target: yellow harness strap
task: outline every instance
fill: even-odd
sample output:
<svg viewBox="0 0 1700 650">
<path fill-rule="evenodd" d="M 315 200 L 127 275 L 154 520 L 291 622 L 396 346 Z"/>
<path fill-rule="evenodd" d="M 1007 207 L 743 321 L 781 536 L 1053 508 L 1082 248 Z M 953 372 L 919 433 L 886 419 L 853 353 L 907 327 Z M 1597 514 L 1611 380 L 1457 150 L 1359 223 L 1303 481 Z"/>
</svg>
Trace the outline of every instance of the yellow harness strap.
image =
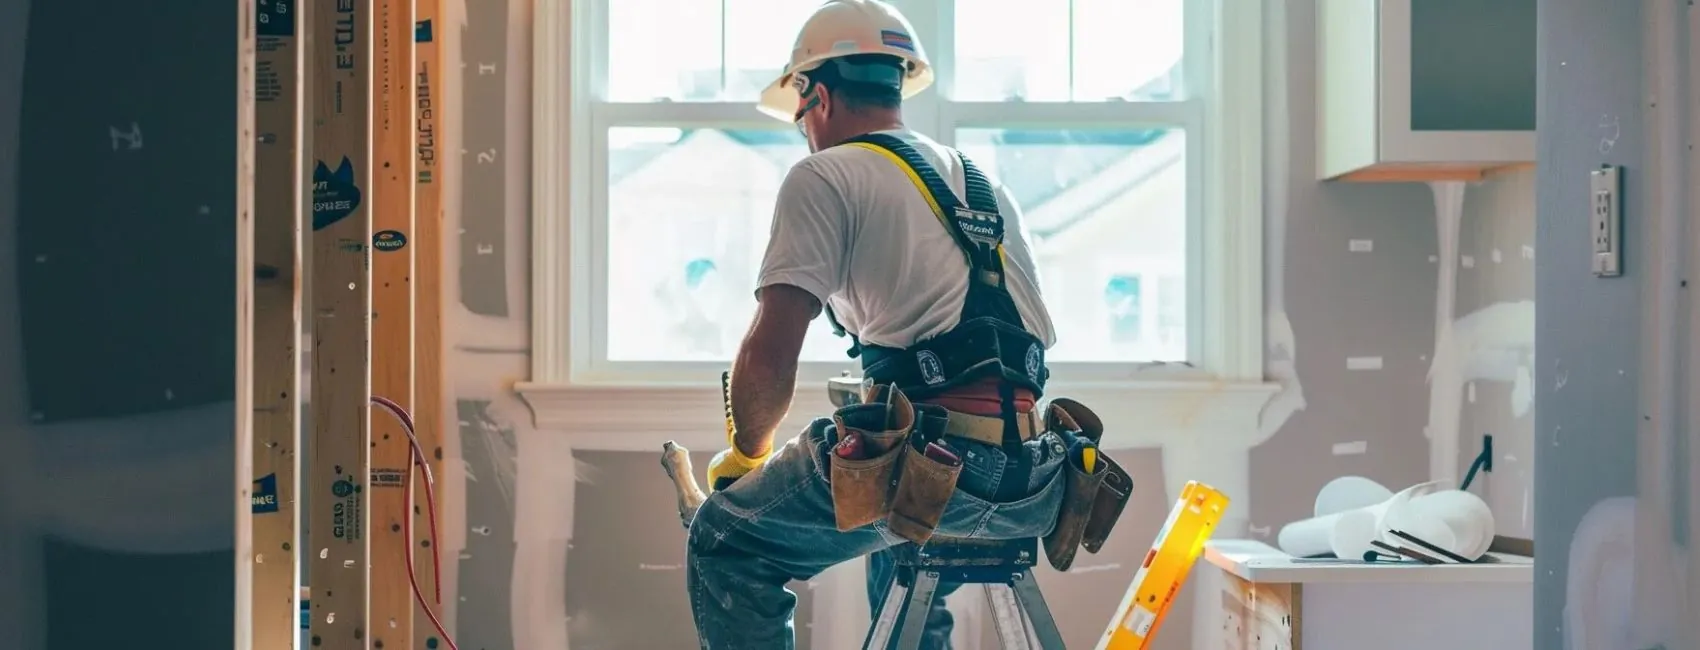
<svg viewBox="0 0 1700 650">
<path fill-rule="evenodd" d="M 901 157 L 892 151 L 874 144 L 863 142 L 850 142 L 843 145 L 854 147 L 874 152 L 894 163 L 911 181 L 923 197 L 938 220 L 949 232 L 952 228 L 942 208 L 925 182 L 917 172 Z M 1000 259 L 1007 267 L 1008 260 L 1002 241 L 996 244 Z"/>
</svg>

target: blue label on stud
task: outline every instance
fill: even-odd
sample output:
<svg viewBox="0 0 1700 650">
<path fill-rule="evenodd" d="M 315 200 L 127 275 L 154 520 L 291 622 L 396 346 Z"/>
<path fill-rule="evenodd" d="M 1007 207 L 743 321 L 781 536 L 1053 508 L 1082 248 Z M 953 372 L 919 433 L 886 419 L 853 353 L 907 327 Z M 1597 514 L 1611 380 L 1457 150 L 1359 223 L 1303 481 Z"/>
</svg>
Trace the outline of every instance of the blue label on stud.
<svg viewBox="0 0 1700 650">
<path fill-rule="evenodd" d="M 372 246 L 374 250 L 382 252 L 391 252 L 399 250 L 405 247 L 408 239 L 404 233 L 394 230 L 385 230 L 374 233 L 372 240 Z"/>
<path fill-rule="evenodd" d="M 279 509 L 276 474 L 269 474 L 253 481 L 252 499 L 252 514 L 276 513 Z"/>
<path fill-rule="evenodd" d="M 313 231 L 322 230 L 348 217 L 361 205 L 362 192 L 355 184 L 354 169 L 350 160 L 346 156 L 341 159 L 339 166 L 333 171 L 324 161 L 317 161 L 313 173 Z"/>
</svg>

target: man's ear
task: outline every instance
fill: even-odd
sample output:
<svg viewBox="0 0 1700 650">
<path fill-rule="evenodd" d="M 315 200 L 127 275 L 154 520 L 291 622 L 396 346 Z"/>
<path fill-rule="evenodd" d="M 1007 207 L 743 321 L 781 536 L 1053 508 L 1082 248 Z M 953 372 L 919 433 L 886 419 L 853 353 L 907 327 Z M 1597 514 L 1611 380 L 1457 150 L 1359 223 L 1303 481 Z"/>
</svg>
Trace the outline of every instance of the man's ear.
<svg viewBox="0 0 1700 650">
<path fill-rule="evenodd" d="M 817 83 L 815 91 L 819 99 L 820 103 L 819 110 L 823 119 L 833 117 L 836 108 L 833 95 L 827 86 Z"/>
</svg>

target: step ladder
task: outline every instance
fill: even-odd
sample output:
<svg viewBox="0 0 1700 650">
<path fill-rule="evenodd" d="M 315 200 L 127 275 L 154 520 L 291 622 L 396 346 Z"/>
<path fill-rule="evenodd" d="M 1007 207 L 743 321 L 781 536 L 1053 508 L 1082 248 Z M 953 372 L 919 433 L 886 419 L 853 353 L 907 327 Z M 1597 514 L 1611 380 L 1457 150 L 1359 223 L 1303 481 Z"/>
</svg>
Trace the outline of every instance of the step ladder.
<svg viewBox="0 0 1700 650">
<path fill-rule="evenodd" d="M 995 627 L 1003 650 L 1027 649 L 1064 650 L 1065 646 L 1054 619 L 1030 570 L 1038 556 L 1037 538 L 994 541 L 935 537 L 923 546 L 905 544 L 892 548 L 896 556 L 895 572 L 863 646 L 864 650 L 918 650 L 928 613 L 941 582 L 983 585 L 994 619 Z"/>
</svg>

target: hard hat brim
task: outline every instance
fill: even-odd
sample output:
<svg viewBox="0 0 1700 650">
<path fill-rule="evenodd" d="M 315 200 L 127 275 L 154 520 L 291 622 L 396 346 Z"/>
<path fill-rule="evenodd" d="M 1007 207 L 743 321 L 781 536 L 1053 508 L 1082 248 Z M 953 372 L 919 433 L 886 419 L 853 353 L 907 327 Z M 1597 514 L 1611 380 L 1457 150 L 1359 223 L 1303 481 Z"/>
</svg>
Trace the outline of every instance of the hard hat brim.
<svg viewBox="0 0 1700 650">
<path fill-rule="evenodd" d="M 844 55 L 835 54 L 804 61 L 790 67 L 763 90 L 757 107 L 760 112 L 773 118 L 791 123 L 797 118 L 795 114 L 802 97 L 790 82 L 792 75 L 813 70 L 829 59 Z M 893 54 L 904 59 L 910 67 L 910 72 L 905 76 L 900 95 L 906 100 L 925 90 L 934 83 L 934 74 L 927 62 L 902 54 Z"/>
</svg>

